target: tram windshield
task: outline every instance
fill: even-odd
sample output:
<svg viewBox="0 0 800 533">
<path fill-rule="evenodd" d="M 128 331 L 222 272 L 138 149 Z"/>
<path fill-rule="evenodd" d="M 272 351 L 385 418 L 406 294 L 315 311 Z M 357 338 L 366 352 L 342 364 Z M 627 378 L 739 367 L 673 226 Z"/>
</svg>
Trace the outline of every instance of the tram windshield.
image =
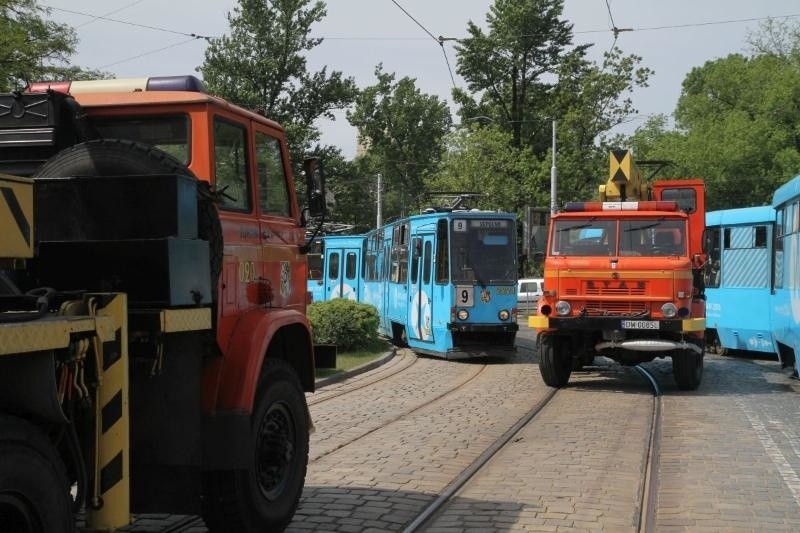
<svg viewBox="0 0 800 533">
<path fill-rule="evenodd" d="M 453 219 L 451 223 L 451 278 L 453 282 L 477 283 L 483 285 L 516 283 L 517 273 L 515 227 L 514 221 L 506 219 Z"/>
<path fill-rule="evenodd" d="M 681 219 L 658 218 L 618 220 L 599 219 L 594 218 L 561 220 L 555 221 L 553 228 L 551 255 L 576 256 L 686 256 L 686 222 Z"/>
</svg>

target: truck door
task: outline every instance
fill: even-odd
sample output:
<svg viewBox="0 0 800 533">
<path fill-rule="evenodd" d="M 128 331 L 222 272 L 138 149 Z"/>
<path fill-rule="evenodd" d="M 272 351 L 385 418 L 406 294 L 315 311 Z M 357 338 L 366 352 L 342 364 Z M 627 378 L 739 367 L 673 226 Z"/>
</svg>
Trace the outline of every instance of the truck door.
<svg viewBox="0 0 800 533">
<path fill-rule="evenodd" d="M 303 230 L 299 226 L 292 210 L 292 200 L 291 183 L 287 156 L 282 147 L 280 134 L 266 129 L 262 131 L 256 131 L 254 137 L 256 171 L 258 183 L 257 202 L 259 209 L 259 235 L 261 243 L 261 256 L 262 266 L 260 276 L 256 281 L 263 304 L 268 304 L 272 307 L 283 307 L 303 304 L 307 289 L 306 283 L 307 273 L 306 261 L 298 255 L 298 247 L 304 237 Z"/>
<path fill-rule="evenodd" d="M 409 281 L 410 288 L 409 292 L 410 296 L 409 314 L 408 321 L 410 327 L 409 338 L 427 342 L 434 342 L 433 327 L 432 329 L 434 308 L 433 291 L 433 250 L 434 238 L 432 234 L 416 236 L 412 240 L 412 254 Z"/>
</svg>

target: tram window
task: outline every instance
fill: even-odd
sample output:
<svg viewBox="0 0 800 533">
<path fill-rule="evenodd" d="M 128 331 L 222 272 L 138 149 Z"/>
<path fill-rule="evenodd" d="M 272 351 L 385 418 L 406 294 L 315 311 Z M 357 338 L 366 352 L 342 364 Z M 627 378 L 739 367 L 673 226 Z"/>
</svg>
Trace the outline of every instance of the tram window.
<svg viewBox="0 0 800 533">
<path fill-rule="evenodd" d="M 348 252 L 345 259 L 345 277 L 350 280 L 355 279 L 356 273 L 356 254 L 353 252 Z"/>
<path fill-rule="evenodd" d="M 431 279 L 432 248 L 432 243 L 426 240 L 424 249 L 423 268 L 423 283 L 429 284 Z"/>
<path fill-rule="evenodd" d="M 448 227 L 447 220 L 439 220 L 437 224 L 437 238 L 436 261 L 436 284 L 446 284 L 449 280 L 449 250 Z"/>
<path fill-rule="evenodd" d="M 418 237 L 412 239 L 411 281 L 412 285 L 413 284 L 417 283 L 418 277 L 419 263 L 420 255 L 421 239 Z"/>
<path fill-rule="evenodd" d="M 726 228 L 724 229 L 723 240 L 723 248 L 726 249 L 730 249 L 731 247 L 731 228 Z"/>
<path fill-rule="evenodd" d="M 391 274 L 390 281 L 397 283 L 404 283 L 407 281 L 408 267 L 408 248 L 407 244 L 402 246 L 395 246 L 392 248 L 391 267 Z"/>
<path fill-rule="evenodd" d="M 339 253 L 333 253 L 329 255 L 329 260 L 328 275 L 329 279 L 338 279 L 339 275 Z"/>
<path fill-rule="evenodd" d="M 753 229 L 755 229 L 755 239 L 754 246 L 757 248 L 767 248 L 767 226 L 757 226 Z"/>
<path fill-rule="evenodd" d="M 308 269 L 308 279 L 313 280 L 318 280 L 322 279 L 323 264 L 322 255 L 319 253 L 311 253 L 307 255 Z"/>
</svg>

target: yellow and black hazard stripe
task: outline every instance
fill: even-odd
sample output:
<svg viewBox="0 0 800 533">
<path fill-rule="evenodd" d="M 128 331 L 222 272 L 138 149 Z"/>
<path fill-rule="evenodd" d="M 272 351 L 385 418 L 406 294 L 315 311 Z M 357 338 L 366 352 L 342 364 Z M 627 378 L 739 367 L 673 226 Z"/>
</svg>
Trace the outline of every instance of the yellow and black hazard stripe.
<svg viewBox="0 0 800 533">
<path fill-rule="evenodd" d="M 31 179 L 0 174 L 0 232 L 4 237 L 0 244 L 0 257 L 7 258 L 33 258 L 33 183 Z"/>
<path fill-rule="evenodd" d="M 92 295 L 87 297 L 97 303 L 97 315 L 113 317 L 116 328 L 114 339 L 106 342 L 95 341 L 95 352 L 100 386 L 97 393 L 96 452 L 94 471 L 94 485 L 90 509 L 87 515 L 87 525 L 90 530 L 114 530 L 130 523 L 130 428 L 128 398 L 127 307 L 126 296 L 121 294 L 107 295 Z M 94 308 L 91 300 L 88 308 Z"/>
</svg>

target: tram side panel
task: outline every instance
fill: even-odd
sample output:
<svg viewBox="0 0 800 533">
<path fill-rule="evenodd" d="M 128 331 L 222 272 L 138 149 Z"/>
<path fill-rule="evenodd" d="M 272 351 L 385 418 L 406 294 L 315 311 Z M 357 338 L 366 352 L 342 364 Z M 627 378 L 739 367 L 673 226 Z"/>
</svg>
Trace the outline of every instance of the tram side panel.
<svg viewBox="0 0 800 533">
<path fill-rule="evenodd" d="M 711 333 L 715 332 L 721 349 L 777 354 L 777 348 L 772 337 L 770 313 L 771 289 L 773 228 L 770 219 L 775 215 L 770 207 L 731 210 L 709 213 L 708 217 L 712 248 L 706 286 L 708 323 Z"/>
</svg>

